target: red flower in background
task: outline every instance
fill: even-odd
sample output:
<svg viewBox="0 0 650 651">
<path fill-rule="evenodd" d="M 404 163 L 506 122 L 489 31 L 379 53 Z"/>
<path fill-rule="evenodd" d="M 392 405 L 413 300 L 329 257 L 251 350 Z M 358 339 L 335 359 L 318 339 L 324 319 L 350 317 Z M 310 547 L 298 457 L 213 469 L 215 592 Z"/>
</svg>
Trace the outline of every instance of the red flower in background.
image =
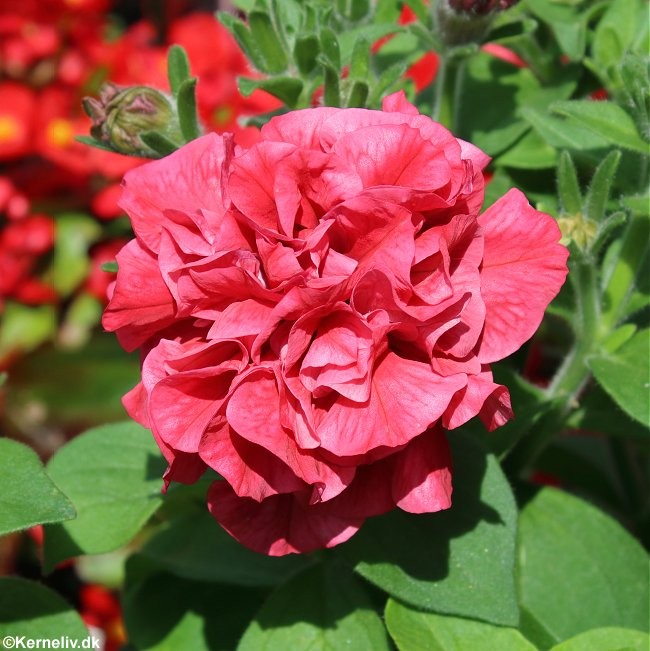
<svg viewBox="0 0 650 651">
<path fill-rule="evenodd" d="M 107 291 L 110 283 L 114 281 L 115 273 L 105 271 L 102 267 L 104 264 L 114 262 L 117 254 L 128 241 L 124 239 L 121 238 L 101 243 L 95 246 L 90 253 L 91 267 L 83 289 L 103 303 L 107 302 Z"/>
<path fill-rule="evenodd" d="M 34 92 L 28 88 L 16 82 L 0 82 L 0 162 L 27 156 L 33 152 L 33 125 L 36 114 L 37 101 Z"/>
<path fill-rule="evenodd" d="M 247 150 L 234 146 L 231 139 L 210 135 L 193 142 L 168 157 L 127 173 L 122 202 L 137 235 L 118 255 L 119 273 L 103 322 L 128 350 L 143 348 L 142 382 L 124 399 L 129 414 L 152 431 L 169 464 L 166 481 L 194 482 L 209 465 L 225 479 L 214 483 L 208 497 L 210 512 L 234 537 L 257 551 L 277 555 L 337 545 L 355 533 L 367 517 L 398 507 L 417 514 L 447 508 L 451 499 L 451 463 L 445 434 L 478 414 L 490 430 L 505 423 L 511 415 L 507 388 L 493 383 L 489 364 L 510 354 L 532 335 L 565 278 L 567 252 L 554 219 L 533 209 L 519 191 L 511 191 L 480 216 L 486 155 L 421 114 L 399 94 L 384 99 L 384 111 L 325 108 L 297 111 L 274 119 L 262 129 L 260 142 Z"/>
<path fill-rule="evenodd" d="M 34 214 L 17 219 L 8 223 L 0 232 L 0 313 L 5 299 L 12 298 L 26 304 L 33 305 L 57 301 L 56 293 L 52 287 L 33 275 L 39 258 L 50 250 L 54 241 L 54 222 L 50 216 L 38 214 Z"/>
</svg>

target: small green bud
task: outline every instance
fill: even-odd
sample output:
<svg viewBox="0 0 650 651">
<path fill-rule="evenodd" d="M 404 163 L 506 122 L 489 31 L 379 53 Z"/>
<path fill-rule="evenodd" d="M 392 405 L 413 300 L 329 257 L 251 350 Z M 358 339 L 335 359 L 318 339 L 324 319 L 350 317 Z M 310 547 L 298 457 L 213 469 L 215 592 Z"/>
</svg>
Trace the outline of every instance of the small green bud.
<svg viewBox="0 0 650 651">
<path fill-rule="evenodd" d="M 100 90 L 99 99 L 85 97 L 83 101 L 85 111 L 92 119 L 91 135 L 98 140 L 125 154 L 148 157 L 159 157 L 159 153 L 148 146 L 141 138 L 142 133 L 155 131 L 177 145 L 184 143 L 180 133 L 179 121 L 171 98 L 162 92 L 148 86 L 133 86 L 125 87 L 107 82 Z"/>
<path fill-rule="evenodd" d="M 598 224 L 581 213 L 577 213 L 572 215 L 565 215 L 557 219 L 562 235 L 561 244 L 567 246 L 572 243 L 576 245 L 580 251 L 586 252 L 590 250 L 592 244 L 596 238 L 598 230 Z"/>
</svg>

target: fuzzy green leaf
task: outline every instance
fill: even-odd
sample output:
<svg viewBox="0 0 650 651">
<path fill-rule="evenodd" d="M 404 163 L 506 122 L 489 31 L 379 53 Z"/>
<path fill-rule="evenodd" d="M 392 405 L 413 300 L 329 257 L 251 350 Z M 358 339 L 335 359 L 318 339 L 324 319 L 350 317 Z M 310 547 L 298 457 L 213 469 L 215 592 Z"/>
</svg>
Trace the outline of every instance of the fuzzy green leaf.
<svg viewBox="0 0 650 651">
<path fill-rule="evenodd" d="M 172 153 L 178 149 L 178 145 L 173 142 L 163 134 L 153 131 L 147 131 L 139 134 L 139 136 L 143 143 L 161 157 L 163 157 Z"/>
<path fill-rule="evenodd" d="M 497 626 L 473 620 L 440 615 L 414 610 L 389 598 L 385 612 L 386 625 L 390 634 L 400 651 L 477 651 L 481 650 L 516 651 L 536 651 L 536 647 L 526 640 L 520 632 L 513 628 Z"/>
<path fill-rule="evenodd" d="M 248 96 L 255 90 L 259 88 L 271 94 L 279 99 L 291 108 L 295 107 L 303 87 L 303 82 L 299 79 L 291 77 L 277 77 L 266 79 L 252 79 L 239 76 L 238 80 L 239 88 L 243 95 Z"/>
<path fill-rule="evenodd" d="M 178 89 L 177 104 L 179 123 L 183 138 L 188 142 L 197 138 L 201 135 L 201 128 L 198 120 L 196 100 L 196 90 L 197 78 L 184 80 Z"/>
<path fill-rule="evenodd" d="M 580 189 L 575 166 L 572 157 L 567 151 L 563 151 L 560 156 L 557 175 L 558 179 L 558 192 L 562 209 L 565 214 L 574 215 L 581 213 L 582 209 L 582 197 Z"/>
<path fill-rule="evenodd" d="M 338 73 L 341 66 L 341 55 L 339 42 L 336 35 L 332 29 L 325 27 L 320 30 L 320 37 L 321 49 L 324 56 Z"/>
<path fill-rule="evenodd" d="M 566 148 L 578 150 L 589 150 L 609 147 L 611 141 L 604 136 L 593 131 L 578 123 L 570 123 L 566 120 L 549 115 L 544 111 L 530 107 L 525 107 L 519 110 L 522 116 L 542 137 L 548 144 L 557 148 Z"/>
<path fill-rule="evenodd" d="M 596 628 L 581 634 L 552 647 L 551 651 L 647 651 L 650 647 L 650 637 L 645 633 L 635 630 L 610 627 L 612 628 Z"/>
<path fill-rule="evenodd" d="M 650 329 L 645 329 L 636 333 L 614 352 L 601 354 L 590 358 L 589 365 L 596 379 L 618 405 L 630 416 L 650 428 L 650 362 L 649 358 L 650 346 Z"/>
<path fill-rule="evenodd" d="M 168 49 L 167 60 L 167 69 L 170 88 L 174 96 L 178 95 L 180 89 L 183 84 L 190 79 L 190 65 L 186 50 L 181 46 L 177 45 L 173 45 Z"/>
<path fill-rule="evenodd" d="M 170 651 L 190 649 L 194 651 L 233 651 L 246 626 L 263 600 L 263 594 L 259 591 L 204 582 L 194 582 L 163 573 L 154 573 L 138 581 L 133 579 L 131 570 L 138 559 L 133 556 L 127 564 L 127 584 L 122 602 L 125 626 L 131 643 L 140 651 Z"/>
<path fill-rule="evenodd" d="M 572 100 L 564 102 L 556 102 L 549 107 L 554 114 L 567 117 L 569 126 L 581 126 L 591 131 L 598 136 L 604 139 L 610 144 L 628 149 L 647 155 L 649 154 L 649 145 L 641 139 L 633 120 L 625 110 L 611 101 Z"/>
<path fill-rule="evenodd" d="M 248 20 L 252 39 L 256 44 L 263 57 L 265 64 L 265 68 L 269 73 L 276 74 L 286 71 L 288 64 L 288 57 L 283 45 L 276 31 L 269 14 L 264 11 L 254 10 L 248 14 Z"/>
<path fill-rule="evenodd" d="M 30 448 L 18 442 L 5 438 L 0 438 L 0 475 L 3 479 L 4 487 L 0 497 L 0 535 L 28 528 L 38 524 L 58 522 L 73 519 L 76 514 L 73 504 L 57 487 L 47 474 L 37 454 Z"/>
<path fill-rule="evenodd" d="M 591 505 L 562 491 L 545 488 L 527 504 L 520 516 L 517 572 L 522 613 L 522 630 L 527 637 L 544 648 L 595 627 L 616 626 L 648 630 L 648 557 L 640 544 L 615 521 Z"/>
<path fill-rule="evenodd" d="M 600 222 L 604 218 L 611 188 L 621 159 L 621 154 L 617 149 L 609 153 L 606 157 L 599 165 L 594 174 L 588 191 L 585 200 L 585 212 L 587 217 L 593 221 Z"/>
<path fill-rule="evenodd" d="M 316 66 L 316 59 L 319 52 L 320 44 L 318 37 L 314 34 L 306 34 L 298 37 L 295 42 L 294 47 L 294 59 L 301 74 L 306 75 L 310 74 Z"/>
<path fill-rule="evenodd" d="M 336 565 L 317 565 L 303 571 L 278 588 L 267 600 L 242 637 L 236 651 L 285 651 L 289 649 L 309 649 L 313 651 L 326 651 L 342 649 L 353 649 L 357 651 L 389 651 L 390 647 L 386 632 L 379 615 L 375 612 L 362 582 L 344 568 Z"/>
<path fill-rule="evenodd" d="M 243 22 L 227 12 L 219 12 L 217 16 L 221 23 L 229 30 L 248 59 L 256 69 L 262 72 L 269 72 L 265 59 L 257 43 L 253 38 L 249 29 L 245 26 Z"/>
<path fill-rule="evenodd" d="M 78 135 L 80 136 L 75 136 L 75 140 L 80 143 L 109 152 L 116 153 L 116 150 L 112 147 L 92 137 L 88 136 Z"/>
<path fill-rule="evenodd" d="M 69 643 L 77 642 L 78 648 L 82 648 L 82 642 L 89 638 L 89 632 L 81 618 L 70 605 L 58 594 L 43 584 L 17 577 L 0 577 L 0 641 L 9 636 L 14 642 L 13 646 L 5 640 L 4 649 L 21 648 L 16 640 L 24 637 L 22 644 L 46 640 L 59 642 L 63 636 L 69 638 Z"/>
<path fill-rule="evenodd" d="M 150 432 L 132 422 L 123 422 L 94 428 L 75 438 L 57 452 L 48 464 L 47 469 L 50 476 L 71 500 L 77 511 L 77 518 L 61 525 L 47 525 L 46 530 L 44 556 L 46 569 L 51 569 L 62 560 L 82 554 L 96 554 L 111 551 L 130 541 L 162 503 L 161 490 L 165 464 Z"/>
</svg>

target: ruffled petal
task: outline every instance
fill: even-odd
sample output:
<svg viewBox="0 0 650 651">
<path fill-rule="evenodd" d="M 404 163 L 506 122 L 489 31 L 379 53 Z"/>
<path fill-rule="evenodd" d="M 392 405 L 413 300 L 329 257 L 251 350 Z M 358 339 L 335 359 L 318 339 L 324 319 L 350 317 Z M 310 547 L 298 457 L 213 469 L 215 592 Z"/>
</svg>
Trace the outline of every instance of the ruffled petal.
<svg viewBox="0 0 650 651">
<path fill-rule="evenodd" d="M 503 359 L 515 351 L 535 333 L 549 304 L 559 291 L 568 273 L 566 262 L 569 251 L 559 243 L 561 233 L 553 217 L 532 208 L 520 190 L 512 189 L 480 216 L 479 223 L 483 229 L 485 246 L 481 278 L 481 292 L 486 308 L 485 325 L 477 355 L 483 364 Z"/>
<path fill-rule="evenodd" d="M 214 482 L 208 493 L 208 507 L 211 513 L 224 529 L 243 544 L 255 551 L 273 556 L 280 556 L 292 553 L 307 553 L 320 548 L 332 547 L 344 542 L 357 532 L 363 521 L 359 519 L 341 517 L 328 503 L 311 506 L 306 506 L 294 495 L 279 495 L 270 497 L 260 502 L 247 498 L 238 497 L 226 482 Z"/>
</svg>

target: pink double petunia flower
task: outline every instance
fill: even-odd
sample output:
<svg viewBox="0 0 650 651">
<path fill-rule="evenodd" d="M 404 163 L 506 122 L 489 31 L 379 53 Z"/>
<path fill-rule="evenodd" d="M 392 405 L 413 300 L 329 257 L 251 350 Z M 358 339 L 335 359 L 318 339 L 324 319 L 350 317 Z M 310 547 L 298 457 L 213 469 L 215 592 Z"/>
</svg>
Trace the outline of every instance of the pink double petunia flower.
<svg viewBox="0 0 650 651">
<path fill-rule="evenodd" d="M 127 173 L 121 205 L 131 217 L 136 236 L 118 255 L 119 272 L 103 322 L 127 350 L 142 349 L 142 382 L 124 398 L 129 415 L 152 431 L 169 464 L 166 481 L 193 482 L 210 466 L 224 479 L 214 482 L 208 494 L 208 508 L 223 527 L 246 546 L 273 556 L 339 545 L 357 531 L 366 518 L 398 507 L 415 514 L 446 509 L 451 505 L 451 460 L 445 433 L 478 415 L 490 431 L 512 418 L 508 389 L 493 382 L 489 364 L 517 350 L 537 329 L 545 309 L 565 281 L 567 253 L 553 218 L 532 208 L 520 191 L 512 190 L 480 216 L 487 156 L 417 111 L 401 93 L 386 97 L 382 111 L 325 107 L 287 113 L 270 121 L 262 130 L 260 142 L 245 150 L 233 144 L 232 137 L 212 134 L 191 142 L 176 153 Z"/>
</svg>

